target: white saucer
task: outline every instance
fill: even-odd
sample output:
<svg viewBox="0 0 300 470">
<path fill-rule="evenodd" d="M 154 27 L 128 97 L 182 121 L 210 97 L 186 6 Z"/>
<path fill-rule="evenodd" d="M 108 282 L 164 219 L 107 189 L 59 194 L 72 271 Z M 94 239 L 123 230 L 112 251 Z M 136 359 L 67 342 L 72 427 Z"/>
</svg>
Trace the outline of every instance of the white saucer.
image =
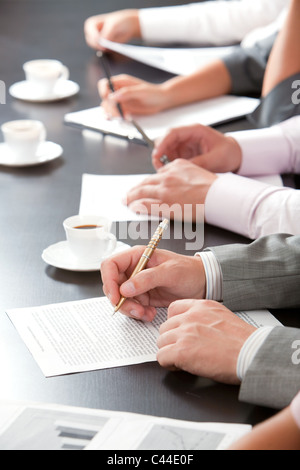
<svg viewBox="0 0 300 470">
<path fill-rule="evenodd" d="M 56 101 L 68 98 L 78 93 L 79 89 L 79 85 L 73 81 L 60 79 L 57 83 L 52 94 L 49 96 L 41 96 L 37 94 L 36 90 L 31 83 L 25 80 L 14 84 L 9 88 L 9 93 L 15 98 L 27 101 L 36 102 L 49 102 Z"/>
<path fill-rule="evenodd" d="M 130 246 L 122 242 L 117 241 L 117 245 L 114 251 L 100 260 L 96 260 L 91 262 L 84 263 L 80 263 L 78 259 L 70 252 L 68 243 L 67 241 L 63 241 L 50 246 L 42 252 L 42 259 L 48 264 L 57 268 L 73 271 L 83 271 L 88 272 L 95 271 L 99 271 L 101 266 L 101 262 L 105 259 L 112 255 L 130 248 Z"/>
<path fill-rule="evenodd" d="M 15 167 L 22 167 L 40 165 L 47 162 L 54 160 L 62 155 L 63 149 L 60 145 L 52 142 L 47 141 L 40 144 L 37 150 L 37 154 L 31 158 L 27 160 L 17 160 L 15 156 L 10 149 L 6 143 L 0 143 L 0 165 L 10 166 Z"/>
</svg>

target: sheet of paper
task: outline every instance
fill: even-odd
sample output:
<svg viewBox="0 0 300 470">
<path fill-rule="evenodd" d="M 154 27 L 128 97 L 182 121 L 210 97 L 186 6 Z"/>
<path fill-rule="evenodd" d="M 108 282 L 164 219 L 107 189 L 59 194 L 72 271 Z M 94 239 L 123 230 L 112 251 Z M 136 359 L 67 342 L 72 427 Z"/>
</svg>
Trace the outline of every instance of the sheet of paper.
<svg viewBox="0 0 300 470">
<path fill-rule="evenodd" d="M 101 46 L 111 51 L 113 51 L 135 60 L 157 68 L 177 75 L 187 75 L 192 73 L 201 67 L 206 65 L 216 59 L 221 58 L 232 53 L 236 50 L 237 46 L 200 48 L 166 48 L 158 47 L 138 46 L 127 44 L 122 44 L 114 42 L 101 38 L 99 42 Z"/>
<path fill-rule="evenodd" d="M 113 221 L 142 221 L 150 219 L 148 215 L 136 214 L 125 205 L 122 200 L 126 197 L 128 191 L 135 186 L 141 183 L 148 175 L 144 174 L 130 175 L 96 175 L 84 174 L 82 178 L 82 185 L 79 215 L 95 215 L 100 214 L 108 218 Z M 158 219 L 155 217 L 150 217 L 154 220 Z"/>
<path fill-rule="evenodd" d="M 0 449 L 5 450 L 136 450 L 166 450 L 224 450 L 234 441 L 251 430 L 251 425 L 243 424 L 195 422 L 123 412 L 119 412 L 59 405 L 34 403 L 27 402 L 22 403 L 3 401 L 0 404 Z M 143 458 L 137 453 L 131 453 L 131 462 L 133 466 L 143 468 Z M 112 453 L 111 461 L 106 463 L 119 464 L 123 463 L 118 454 Z M 25 431 L 30 428 L 30 433 Z M 135 455 L 137 460 L 133 461 Z"/>
<path fill-rule="evenodd" d="M 145 174 L 129 175 L 102 175 L 84 174 L 82 177 L 82 184 L 79 214 L 84 215 L 96 215 L 100 214 L 107 217 L 111 220 L 120 222 L 131 221 L 157 220 L 156 216 L 151 216 L 136 214 L 125 205 L 122 200 L 130 189 L 139 184 L 149 175 Z M 276 186 L 282 186 L 282 178 L 278 175 L 272 175 L 270 176 L 254 178 Z"/>
<path fill-rule="evenodd" d="M 127 317 L 119 313 L 112 315 L 113 309 L 110 302 L 104 297 L 78 301 L 61 303 L 37 307 L 9 310 L 7 314 L 24 342 L 46 377 L 134 364 L 155 361 L 157 349 L 156 341 L 159 335 L 159 327 L 166 319 L 168 310 L 161 308 L 157 309 L 157 315 L 152 323 L 144 323 Z M 243 312 L 237 314 L 257 327 L 281 324 L 267 311 Z"/>
<path fill-rule="evenodd" d="M 135 119 L 143 129 L 150 139 L 154 140 L 163 135 L 171 128 L 190 125 L 197 123 L 210 126 L 219 124 L 240 118 L 254 111 L 259 104 L 259 100 L 253 98 L 234 96 L 223 96 L 178 107 L 148 116 L 134 116 Z M 65 123 L 92 130 L 129 139 L 143 140 L 138 131 L 129 123 L 125 122 L 119 118 L 107 119 L 104 111 L 101 105 L 97 107 L 66 114 L 64 118 Z"/>
</svg>

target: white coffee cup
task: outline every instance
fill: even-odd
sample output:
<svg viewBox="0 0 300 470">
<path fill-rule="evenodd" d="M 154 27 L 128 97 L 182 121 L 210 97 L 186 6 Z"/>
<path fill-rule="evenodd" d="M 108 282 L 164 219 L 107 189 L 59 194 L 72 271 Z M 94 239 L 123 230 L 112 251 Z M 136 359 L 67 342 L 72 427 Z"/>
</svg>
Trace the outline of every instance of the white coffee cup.
<svg viewBox="0 0 300 470">
<path fill-rule="evenodd" d="M 33 120 L 17 120 L 4 123 L 1 128 L 3 134 L 4 140 L 11 152 L 13 157 L 17 160 L 23 161 L 34 160 L 37 155 L 38 146 L 45 141 L 46 135 L 46 129 L 41 121 Z"/>
<path fill-rule="evenodd" d="M 83 261 L 95 261 L 100 260 L 105 256 L 110 255 L 115 249 L 117 242 L 116 237 L 110 232 L 112 224 L 110 220 L 105 217 L 97 216 L 85 216 L 78 215 L 67 218 L 63 223 L 70 251 L 77 259 Z"/>
<path fill-rule="evenodd" d="M 69 78 L 69 69 L 64 65 L 60 61 L 51 59 L 44 59 L 40 60 L 32 60 L 27 62 L 23 65 L 23 69 L 25 73 L 26 80 L 31 84 L 35 91 L 38 96 L 45 97 L 51 96 L 58 81 L 59 80 L 65 80 Z"/>
</svg>

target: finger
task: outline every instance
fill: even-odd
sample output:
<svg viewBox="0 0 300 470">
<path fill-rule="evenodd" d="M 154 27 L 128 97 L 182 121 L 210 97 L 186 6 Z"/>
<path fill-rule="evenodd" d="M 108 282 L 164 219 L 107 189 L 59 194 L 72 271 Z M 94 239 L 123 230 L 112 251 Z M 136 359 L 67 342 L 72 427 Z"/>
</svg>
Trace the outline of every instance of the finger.
<svg viewBox="0 0 300 470">
<path fill-rule="evenodd" d="M 138 201 L 144 199 L 158 199 L 158 185 L 156 184 L 143 184 L 139 186 L 134 188 L 133 188 L 127 193 L 125 198 L 123 202 L 127 205 L 129 205 L 135 201 Z"/>
<path fill-rule="evenodd" d="M 178 329 L 171 329 L 169 330 L 168 330 L 159 336 L 157 340 L 157 345 L 159 349 L 161 349 L 176 343 L 178 335 L 177 330 Z"/>
<path fill-rule="evenodd" d="M 116 305 L 120 297 L 119 289 L 121 284 L 126 281 L 134 269 L 144 250 L 144 246 L 140 246 L 127 250 L 102 262 L 101 267 L 101 273 L 103 284 L 103 290 L 113 305 Z"/>
<path fill-rule="evenodd" d="M 135 297 L 158 287 L 166 286 L 168 277 L 168 273 L 166 270 L 166 266 L 163 262 L 161 265 L 150 267 L 139 273 L 129 280 L 122 284 L 120 291 L 125 297 L 130 296 L 130 297 L 135 296 Z"/>
<path fill-rule="evenodd" d="M 158 350 L 157 355 L 157 360 L 160 365 L 165 368 L 171 370 L 178 370 L 178 369 L 175 364 L 176 364 L 176 350 L 173 343 L 170 345 L 166 346 Z"/>
<path fill-rule="evenodd" d="M 193 305 L 195 301 L 194 299 L 184 299 L 182 300 L 178 300 L 174 302 L 171 303 L 168 309 L 168 319 L 170 319 L 173 317 L 177 317 L 175 316 L 180 315 L 188 311 Z"/>
<path fill-rule="evenodd" d="M 148 305 L 144 305 L 140 303 L 134 299 L 126 299 L 119 311 L 122 314 L 135 319 L 148 322 L 151 322 L 154 318 L 156 314 L 156 308 L 152 306 Z"/>
</svg>

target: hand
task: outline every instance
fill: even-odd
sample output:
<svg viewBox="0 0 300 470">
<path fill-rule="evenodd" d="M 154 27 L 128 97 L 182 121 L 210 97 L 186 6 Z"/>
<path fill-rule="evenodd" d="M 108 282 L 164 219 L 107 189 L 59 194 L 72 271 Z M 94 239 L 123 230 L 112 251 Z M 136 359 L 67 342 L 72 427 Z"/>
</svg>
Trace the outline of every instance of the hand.
<svg viewBox="0 0 300 470">
<path fill-rule="evenodd" d="M 177 254 L 164 250 L 156 249 L 148 263 L 147 268 L 128 281 L 146 246 L 138 246 L 105 260 L 101 266 L 101 272 L 104 292 L 114 306 L 118 303 L 121 295 L 127 298 L 119 312 L 144 321 L 152 321 L 156 314 L 156 307 L 166 307 L 175 300 L 186 298 L 204 298 L 206 290 L 206 277 L 201 257 L 191 257 Z"/>
<path fill-rule="evenodd" d="M 170 304 L 168 311 L 168 320 L 161 325 L 158 341 L 159 350 L 157 354 L 157 359 L 161 366 L 172 370 L 177 369 L 183 370 L 199 376 L 230 384 L 238 384 L 239 380 L 236 371 L 239 353 L 246 339 L 255 331 L 255 327 L 245 322 L 218 302 L 205 300 L 181 300 Z"/>
<path fill-rule="evenodd" d="M 163 89 L 163 85 L 153 84 L 132 76 L 123 74 L 112 77 L 112 79 L 115 90 L 113 94 L 109 87 L 107 79 L 101 79 L 98 83 L 98 88 L 99 94 L 102 99 L 102 106 L 109 116 L 118 116 L 118 113 L 116 109 L 116 103 L 121 103 L 125 116 L 133 114 L 138 115 L 148 115 L 157 113 L 168 107 L 168 96 Z"/>
<path fill-rule="evenodd" d="M 203 211 L 198 211 L 199 205 L 203 206 L 209 189 L 217 178 L 215 174 L 209 172 L 195 165 L 191 162 L 182 159 L 178 159 L 159 169 L 157 173 L 148 177 L 140 184 L 129 191 L 125 202 L 134 212 L 151 214 L 182 221 L 199 221 L 199 213 L 203 214 Z"/>
<path fill-rule="evenodd" d="M 133 37 L 141 37 L 141 34 L 139 21 L 138 10 L 128 10 L 130 9 L 89 17 L 84 24 L 84 31 L 87 44 L 92 48 L 98 50 L 102 48 L 98 43 L 100 37 L 102 37 L 112 41 L 124 43 Z"/>
<path fill-rule="evenodd" d="M 212 128 L 196 124 L 197 125 L 176 128 L 172 130 L 163 138 L 156 141 L 154 150 L 152 154 L 152 161 L 155 168 L 157 169 L 161 167 L 160 156 L 167 155 L 170 161 L 179 158 L 186 159 L 212 172 L 234 172 L 238 170 L 240 166 L 242 157 L 242 151 L 237 141 L 230 136 L 226 136 Z"/>
</svg>

